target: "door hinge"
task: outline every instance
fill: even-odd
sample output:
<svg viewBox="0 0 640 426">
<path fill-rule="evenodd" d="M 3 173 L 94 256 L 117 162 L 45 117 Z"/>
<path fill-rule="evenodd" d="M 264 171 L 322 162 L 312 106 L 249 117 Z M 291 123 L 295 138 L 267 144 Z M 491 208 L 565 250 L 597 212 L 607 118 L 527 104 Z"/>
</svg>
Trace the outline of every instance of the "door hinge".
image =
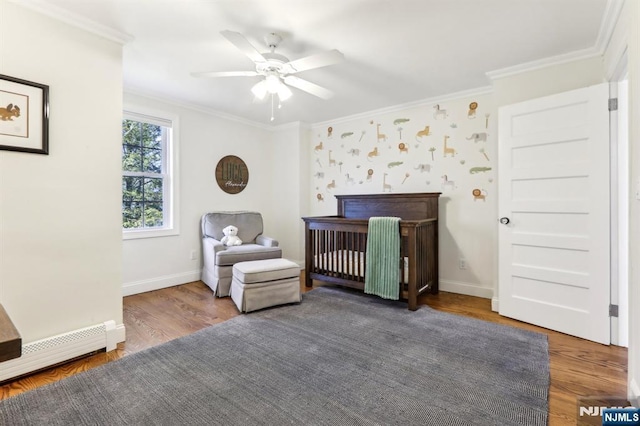
<svg viewBox="0 0 640 426">
<path fill-rule="evenodd" d="M 608 110 L 611 111 L 617 111 L 618 109 L 618 99 L 616 98 L 612 98 L 608 99 Z"/>
<path fill-rule="evenodd" d="M 619 307 L 618 305 L 610 304 L 609 307 L 609 316 L 612 317 L 618 317 L 618 313 Z"/>
</svg>

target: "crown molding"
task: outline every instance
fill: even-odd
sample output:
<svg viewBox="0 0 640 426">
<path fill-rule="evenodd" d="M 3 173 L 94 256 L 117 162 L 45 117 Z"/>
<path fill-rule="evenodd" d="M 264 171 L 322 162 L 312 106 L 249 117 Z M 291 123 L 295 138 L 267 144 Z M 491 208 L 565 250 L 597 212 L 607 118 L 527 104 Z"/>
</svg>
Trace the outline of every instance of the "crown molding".
<svg viewBox="0 0 640 426">
<path fill-rule="evenodd" d="M 625 3 L 625 0 L 608 0 L 606 6 L 604 15 L 601 24 L 597 40 L 594 48 L 603 54 L 607 49 L 610 43 L 616 26 Z"/>
<path fill-rule="evenodd" d="M 433 105 L 433 104 L 456 100 L 469 97 L 489 94 L 494 91 L 491 85 L 482 87 L 429 98 L 388 107 L 368 111 L 327 121 L 312 123 L 311 127 L 334 125 L 361 119 L 368 119 L 372 116 L 387 114 L 402 111 L 407 109 L 416 108 Z"/>
<path fill-rule="evenodd" d="M 264 130 L 272 131 L 276 129 L 273 125 L 267 125 L 230 114 L 225 113 L 217 110 L 193 103 L 183 102 L 178 102 L 172 99 L 166 98 L 156 95 L 130 88 L 124 88 L 124 94 L 126 94 L 137 96 L 164 103 L 178 107 L 214 116 L 218 118 L 257 128 Z"/>
<path fill-rule="evenodd" d="M 545 68 L 552 66 L 559 65 L 580 60 L 589 59 L 603 56 L 595 47 L 546 58 L 496 70 L 487 72 L 486 75 L 491 81 L 520 74 Z"/>
<path fill-rule="evenodd" d="M 123 45 L 133 41 L 134 37 L 130 35 L 68 11 L 59 7 L 47 3 L 42 0 L 8 0 L 17 5 L 34 11 L 88 32 Z"/>
<path fill-rule="evenodd" d="M 608 81 L 617 81 L 621 78 L 628 68 L 627 62 L 628 62 L 627 54 L 629 34 L 629 17 L 621 15 L 626 3 L 622 0 L 613 0 L 607 4 L 612 6 L 606 11 L 609 19 L 603 22 L 603 28 L 611 28 L 609 38 L 599 38 L 598 43 L 603 49 L 605 76 Z M 610 30 L 602 30 L 603 34 Z"/>
</svg>

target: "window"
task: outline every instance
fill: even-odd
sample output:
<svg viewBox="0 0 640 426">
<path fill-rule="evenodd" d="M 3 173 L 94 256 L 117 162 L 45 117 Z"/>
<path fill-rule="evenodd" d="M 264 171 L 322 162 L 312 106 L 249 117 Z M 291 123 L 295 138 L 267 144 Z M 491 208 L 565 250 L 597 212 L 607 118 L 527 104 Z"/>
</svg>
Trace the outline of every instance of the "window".
<svg viewBox="0 0 640 426">
<path fill-rule="evenodd" d="M 175 207 L 176 195 L 174 191 L 175 185 L 175 129 L 177 120 L 142 113 L 135 111 L 125 111 L 122 123 L 122 212 L 123 234 L 125 238 L 138 238 L 177 234 Z"/>
</svg>

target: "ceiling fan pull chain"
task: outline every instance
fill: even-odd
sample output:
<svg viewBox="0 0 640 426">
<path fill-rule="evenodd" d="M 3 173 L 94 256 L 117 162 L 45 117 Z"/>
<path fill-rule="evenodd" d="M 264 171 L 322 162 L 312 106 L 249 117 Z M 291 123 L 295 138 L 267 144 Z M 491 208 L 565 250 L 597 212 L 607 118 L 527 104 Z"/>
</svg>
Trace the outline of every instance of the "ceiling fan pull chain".
<svg viewBox="0 0 640 426">
<path fill-rule="evenodd" d="M 271 116 L 270 121 L 274 121 L 274 96 L 275 95 L 271 94 Z"/>
</svg>

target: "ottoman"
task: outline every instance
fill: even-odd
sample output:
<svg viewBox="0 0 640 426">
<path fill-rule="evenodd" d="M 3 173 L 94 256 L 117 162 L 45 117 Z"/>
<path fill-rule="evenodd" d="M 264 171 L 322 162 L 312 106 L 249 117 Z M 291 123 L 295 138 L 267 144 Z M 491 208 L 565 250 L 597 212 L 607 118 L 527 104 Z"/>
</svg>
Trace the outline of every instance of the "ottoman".
<svg viewBox="0 0 640 426">
<path fill-rule="evenodd" d="M 260 309 L 290 303 L 297 303 L 301 301 L 300 284 L 300 267 L 295 263 L 289 260 L 281 258 L 240 262 L 233 265 L 230 295 L 240 312 L 249 312 Z"/>
</svg>

